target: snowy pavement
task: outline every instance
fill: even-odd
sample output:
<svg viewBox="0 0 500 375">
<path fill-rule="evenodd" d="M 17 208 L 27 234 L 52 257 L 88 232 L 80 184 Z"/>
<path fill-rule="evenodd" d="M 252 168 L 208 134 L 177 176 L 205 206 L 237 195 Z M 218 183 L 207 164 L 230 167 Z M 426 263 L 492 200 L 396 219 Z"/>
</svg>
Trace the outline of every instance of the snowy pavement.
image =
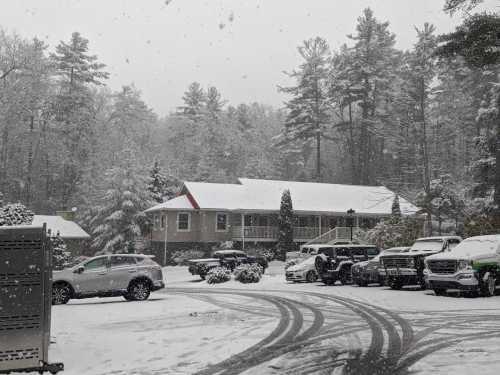
<svg viewBox="0 0 500 375">
<path fill-rule="evenodd" d="M 122 298 L 93 299 L 72 301 L 67 305 L 53 307 L 51 361 L 63 361 L 66 369 L 63 374 L 275 374 L 404 374 L 409 372 L 419 374 L 498 374 L 500 370 L 500 296 L 488 298 L 437 297 L 428 291 L 409 290 L 395 291 L 383 287 L 325 286 L 321 284 L 290 284 L 285 282 L 281 263 L 274 262 L 260 283 L 245 285 L 232 281 L 219 285 L 209 285 L 191 276 L 185 267 L 165 267 L 166 289 L 155 293 L 145 302 L 127 302 Z"/>
</svg>

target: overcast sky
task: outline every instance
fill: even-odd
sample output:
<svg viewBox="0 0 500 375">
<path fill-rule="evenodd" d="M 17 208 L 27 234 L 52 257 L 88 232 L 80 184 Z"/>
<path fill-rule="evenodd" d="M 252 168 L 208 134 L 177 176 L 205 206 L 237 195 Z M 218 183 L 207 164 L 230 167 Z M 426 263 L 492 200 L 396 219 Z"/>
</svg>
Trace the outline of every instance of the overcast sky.
<svg viewBox="0 0 500 375">
<path fill-rule="evenodd" d="M 371 7 L 378 20 L 390 21 L 390 28 L 397 36 L 397 48 L 409 49 L 415 41 L 415 26 L 421 26 L 425 22 L 434 23 L 439 33 L 448 32 L 461 22 L 460 15 L 451 18 L 442 12 L 443 0 L 183 0 L 3 0 L 0 15 L 0 27 L 29 38 L 36 36 L 46 41 L 52 50 L 60 40 L 68 40 L 73 31 L 78 31 L 90 41 L 91 53 L 98 55 L 100 61 L 106 64 L 111 76 L 108 84 L 113 89 L 119 89 L 122 85 L 133 83 L 142 91 L 144 100 L 159 114 L 166 114 L 181 104 L 181 96 L 190 82 L 198 81 L 204 86 L 215 85 L 230 104 L 256 101 L 280 107 L 286 98 L 276 90 L 277 85 L 288 84 L 283 71 L 290 71 L 300 63 L 296 48 L 304 39 L 317 36 L 326 38 L 333 50 L 347 41 L 346 35 L 354 32 L 357 19 L 364 8 Z M 488 0 L 481 9 L 496 9 L 496 0 Z"/>
</svg>

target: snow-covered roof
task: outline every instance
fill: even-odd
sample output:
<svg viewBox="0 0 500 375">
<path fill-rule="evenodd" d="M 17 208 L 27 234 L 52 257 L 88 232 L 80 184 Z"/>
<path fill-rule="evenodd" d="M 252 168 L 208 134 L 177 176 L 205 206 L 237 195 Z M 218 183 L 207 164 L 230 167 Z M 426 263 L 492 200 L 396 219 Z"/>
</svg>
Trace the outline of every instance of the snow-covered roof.
<svg viewBox="0 0 500 375">
<path fill-rule="evenodd" d="M 45 222 L 47 225 L 47 230 L 50 230 L 53 235 L 59 233 L 63 239 L 89 239 L 90 235 L 83 230 L 79 225 L 72 221 L 66 220 L 60 216 L 44 215 L 34 215 L 32 226 L 41 227 Z"/>
<path fill-rule="evenodd" d="M 189 200 L 185 194 L 180 196 L 176 197 L 167 201 L 152 207 L 146 210 L 145 212 L 151 212 L 165 210 L 193 210 L 194 208 Z"/>
<path fill-rule="evenodd" d="M 284 190 L 289 189 L 291 194 L 294 211 L 317 213 L 337 213 L 344 214 L 350 209 L 355 210 L 356 214 L 387 215 L 391 214 L 391 209 L 395 193 L 383 186 L 366 186 L 303 182 L 267 180 L 240 178 L 238 184 L 226 184 L 195 182 L 185 182 L 184 186 L 200 209 L 214 209 L 250 211 L 279 211 L 282 194 Z M 418 211 L 417 207 L 400 197 L 399 200 L 401 211 L 404 215 L 414 214 Z M 184 196 L 185 207 L 178 207 L 182 209 L 193 209 L 188 197 L 184 195 L 154 207 L 147 211 L 162 210 L 160 206 L 168 204 Z"/>
</svg>

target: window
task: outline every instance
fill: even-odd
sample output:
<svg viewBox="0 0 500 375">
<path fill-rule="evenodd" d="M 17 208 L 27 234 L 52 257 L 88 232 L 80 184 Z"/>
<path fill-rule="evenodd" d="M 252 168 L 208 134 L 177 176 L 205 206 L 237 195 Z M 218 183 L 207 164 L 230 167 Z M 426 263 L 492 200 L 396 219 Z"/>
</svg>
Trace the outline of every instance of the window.
<svg viewBox="0 0 500 375">
<path fill-rule="evenodd" d="M 258 225 L 260 226 L 267 227 L 269 225 L 268 221 L 268 217 L 266 216 L 259 216 L 258 221 Z"/>
<path fill-rule="evenodd" d="M 227 214 L 223 213 L 217 213 L 216 216 L 216 231 L 226 231 L 227 229 Z"/>
<path fill-rule="evenodd" d="M 367 252 L 368 256 L 374 256 L 379 254 L 379 250 L 377 248 L 373 248 L 369 247 L 371 248 L 367 248 Z"/>
<path fill-rule="evenodd" d="M 300 227 L 307 227 L 308 225 L 308 217 L 306 216 L 299 216 L 298 219 L 297 226 Z"/>
<path fill-rule="evenodd" d="M 94 259 L 88 262 L 84 265 L 84 267 L 86 271 L 90 271 L 95 270 L 102 269 L 106 268 L 107 261 L 107 257 L 103 257 L 95 259 Z"/>
<path fill-rule="evenodd" d="M 189 231 L 190 229 L 190 214 L 188 213 L 178 213 L 177 218 L 177 230 L 180 231 Z"/>
<path fill-rule="evenodd" d="M 157 215 L 155 215 L 154 218 L 153 228 L 156 230 L 160 229 L 159 228 L 159 216 Z"/>
<path fill-rule="evenodd" d="M 161 217 L 160 228 L 163 229 L 165 228 L 166 220 L 166 215 L 162 215 Z"/>
<path fill-rule="evenodd" d="M 252 226 L 253 224 L 253 217 L 250 215 L 245 215 L 244 218 L 244 226 Z"/>
<path fill-rule="evenodd" d="M 118 267 L 130 265 L 135 265 L 136 263 L 135 258 L 131 256 L 111 256 L 111 267 Z"/>
</svg>

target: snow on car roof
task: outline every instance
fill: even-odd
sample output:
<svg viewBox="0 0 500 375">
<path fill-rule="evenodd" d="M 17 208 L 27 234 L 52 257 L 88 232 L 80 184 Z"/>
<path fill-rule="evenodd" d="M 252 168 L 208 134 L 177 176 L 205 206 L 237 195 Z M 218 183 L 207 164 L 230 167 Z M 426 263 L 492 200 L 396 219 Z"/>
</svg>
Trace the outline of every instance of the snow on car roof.
<svg viewBox="0 0 500 375">
<path fill-rule="evenodd" d="M 216 209 L 258 211 L 279 211 L 281 198 L 283 191 L 289 189 L 291 193 L 294 211 L 307 212 L 334 212 L 343 214 L 352 208 L 359 214 L 375 214 L 390 215 L 395 193 L 383 186 L 365 186 L 288 181 L 267 180 L 240 178 L 238 184 L 230 184 L 195 182 L 184 182 L 185 188 L 191 195 L 201 209 Z M 404 199 L 400 198 L 400 207 L 403 214 L 409 215 L 417 212 L 418 208 Z M 182 200 L 178 197 L 147 210 L 151 211 L 170 208 Z M 180 209 L 192 209 L 192 205 L 184 194 L 183 204 Z"/>
<path fill-rule="evenodd" d="M 52 235 L 60 234 L 63 239 L 89 239 L 90 235 L 86 232 L 76 223 L 72 221 L 66 220 L 63 217 L 55 215 L 34 215 L 33 221 L 31 226 L 38 227 L 42 226 L 45 222 L 47 225 L 47 230 L 50 230 Z"/>
<path fill-rule="evenodd" d="M 160 204 L 154 206 L 146 210 L 145 212 L 150 212 L 162 210 L 194 210 L 194 208 L 189 200 L 185 194 L 180 196 L 176 197 Z"/>
</svg>

